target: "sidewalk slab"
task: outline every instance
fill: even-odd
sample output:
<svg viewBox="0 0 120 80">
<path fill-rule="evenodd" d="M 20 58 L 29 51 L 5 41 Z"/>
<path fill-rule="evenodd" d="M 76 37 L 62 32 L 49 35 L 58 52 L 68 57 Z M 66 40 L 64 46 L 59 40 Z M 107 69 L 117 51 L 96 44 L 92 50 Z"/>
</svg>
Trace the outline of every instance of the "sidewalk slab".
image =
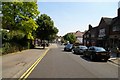
<svg viewBox="0 0 120 80">
<path fill-rule="evenodd" d="M 47 50 L 47 48 L 44 49 L 38 48 L 34 49 L 25 50 L 20 52 L 12 53 L 14 54 L 3 55 L 2 58 L 2 65 L 1 64 L 0 66 L 2 66 L 2 74 L 2 78 L 19 78 L 33 63 Z"/>
<path fill-rule="evenodd" d="M 119 66 L 120 66 L 120 58 L 110 58 L 109 61 Z"/>
<path fill-rule="evenodd" d="M 5 55 L 2 56 L 2 61 L 1 59 L 2 63 L 0 65 L 1 67 L 2 65 L 2 76 L 0 77 L 5 78 L 20 78 L 23 73 L 30 67 L 31 67 L 31 66 L 44 52 L 49 48 L 57 48 L 57 44 L 52 43 L 49 47 L 45 47 L 45 49 L 41 48 L 43 47 L 38 47 L 38 45 L 35 49 L 31 49 L 20 51 L 22 52 L 17 52 Z"/>
</svg>

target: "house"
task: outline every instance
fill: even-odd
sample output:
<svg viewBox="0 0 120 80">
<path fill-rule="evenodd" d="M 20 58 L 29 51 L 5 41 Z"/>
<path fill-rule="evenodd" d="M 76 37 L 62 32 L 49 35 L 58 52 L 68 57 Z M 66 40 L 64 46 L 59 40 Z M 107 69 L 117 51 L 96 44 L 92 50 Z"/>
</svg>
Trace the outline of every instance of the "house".
<svg viewBox="0 0 120 80">
<path fill-rule="evenodd" d="M 83 44 L 83 36 L 84 32 L 78 31 L 77 30 L 74 34 L 76 37 L 77 41 L 75 42 L 78 42 L 82 44 Z"/>
<path fill-rule="evenodd" d="M 96 27 L 92 27 L 90 24 L 89 26 L 89 30 L 84 33 L 83 38 L 83 44 L 87 46 L 93 46 L 97 45 L 97 40 L 98 28 Z"/>
<path fill-rule="evenodd" d="M 116 47 L 120 46 L 120 7 L 118 10 L 118 16 L 112 19 L 112 22 L 110 28 L 110 35 L 109 40 L 110 44 L 110 48 Z"/>
<path fill-rule="evenodd" d="M 84 39 L 83 40 L 84 45 L 89 46 L 97 46 L 104 47 L 108 47 L 109 41 L 108 43 L 109 35 L 109 30 L 112 20 L 112 18 L 102 17 L 98 26 L 94 27 L 93 28 L 90 24 L 89 27 L 88 32 L 87 30 L 83 36 Z"/>
<path fill-rule="evenodd" d="M 102 17 L 100 22 L 98 26 L 98 33 L 97 46 L 104 47 L 104 48 L 109 46 L 108 43 L 109 45 L 108 39 L 109 41 L 109 30 L 112 20 L 112 18 Z"/>
</svg>

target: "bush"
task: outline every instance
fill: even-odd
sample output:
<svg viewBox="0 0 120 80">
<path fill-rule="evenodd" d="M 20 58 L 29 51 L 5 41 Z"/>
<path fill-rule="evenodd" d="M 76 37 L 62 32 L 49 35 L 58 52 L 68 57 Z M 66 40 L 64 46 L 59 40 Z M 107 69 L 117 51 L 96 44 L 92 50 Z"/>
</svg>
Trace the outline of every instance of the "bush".
<svg viewBox="0 0 120 80">
<path fill-rule="evenodd" d="M 23 32 L 19 30 L 15 31 L 14 30 L 12 31 L 8 31 L 4 29 L 2 31 L 2 37 L 0 36 L 2 39 L 3 44 L 2 45 L 2 54 L 6 54 L 15 52 L 20 51 L 31 48 L 34 48 L 34 45 L 31 46 L 30 41 L 31 40 L 28 40 L 26 36 Z"/>
<path fill-rule="evenodd" d="M 15 43 L 11 43 L 7 42 L 3 44 L 2 45 L 2 53 L 3 55 L 6 54 L 15 52 L 25 50 L 23 49 L 27 49 L 27 47 L 25 45 L 24 47 L 19 44 Z"/>
</svg>

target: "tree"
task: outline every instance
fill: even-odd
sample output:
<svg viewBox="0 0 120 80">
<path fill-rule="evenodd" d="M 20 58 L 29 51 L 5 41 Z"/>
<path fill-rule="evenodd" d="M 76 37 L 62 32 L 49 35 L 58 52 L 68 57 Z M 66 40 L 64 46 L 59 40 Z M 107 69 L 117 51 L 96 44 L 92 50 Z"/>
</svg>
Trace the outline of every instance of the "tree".
<svg viewBox="0 0 120 80">
<path fill-rule="evenodd" d="M 2 15 L 3 13 L 2 22 L 2 28 L 10 31 L 8 32 L 10 33 L 5 34 L 5 38 L 6 36 L 8 37 L 4 39 L 7 39 L 10 44 L 11 42 L 11 41 L 17 44 L 23 45 L 25 44 L 29 45 L 28 48 L 30 48 L 30 45 L 33 39 L 34 39 L 34 35 L 33 34 L 36 30 L 38 27 L 38 26 L 35 20 L 38 15 L 40 12 L 38 11 L 38 7 L 36 2 L 19 2 L 16 0 L 16 2 L 2 2 Z"/>
<path fill-rule="evenodd" d="M 57 34 L 59 30 L 55 27 L 53 27 L 52 31 L 51 29 L 51 34 L 49 35 L 48 40 L 52 40 L 51 41 L 55 39 L 57 36 Z"/>
<path fill-rule="evenodd" d="M 5 29 L 7 29 L 11 31 L 12 30 L 20 30 L 26 34 L 28 40 L 29 39 L 33 39 L 32 31 L 36 30 L 38 26 L 37 25 L 34 19 L 38 16 L 39 12 L 38 10 L 37 3 L 35 2 L 2 2 L 2 9 L 3 7 L 2 11 L 3 15 L 2 20 L 2 27 Z"/>
<path fill-rule="evenodd" d="M 40 15 L 36 21 L 38 25 L 37 32 L 37 37 L 41 39 L 42 40 L 49 40 L 53 38 L 55 34 L 56 35 L 58 32 L 58 30 L 55 26 L 54 28 L 54 23 L 52 19 L 47 15 L 45 14 L 41 14 L 41 17 Z"/>
<path fill-rule="evenodd" d="M 69 43 L 74 43 L 76 40 L 76 38 L 74 34 L 70 33 L 67 34 L 63 36 L 64 40 L 71 42 Z"/>
</svg>

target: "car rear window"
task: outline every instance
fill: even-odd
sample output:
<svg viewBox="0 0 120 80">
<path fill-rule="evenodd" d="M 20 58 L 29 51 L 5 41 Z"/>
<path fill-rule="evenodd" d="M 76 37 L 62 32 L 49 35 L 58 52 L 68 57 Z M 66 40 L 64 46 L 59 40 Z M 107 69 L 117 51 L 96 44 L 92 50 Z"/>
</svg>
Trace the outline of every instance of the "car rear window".
<svg viewBox="0 0 120 80">
<path fill-rule="evenodd" d="M 87 49 L 87 47 L 85 46 L 80 46 L 81 49 Z"/>
<path fill-rule="evenodd" d="M 104 48 L 96 47 L 95 50 L 98 51 L 106 51 Z"/>
</svg>

